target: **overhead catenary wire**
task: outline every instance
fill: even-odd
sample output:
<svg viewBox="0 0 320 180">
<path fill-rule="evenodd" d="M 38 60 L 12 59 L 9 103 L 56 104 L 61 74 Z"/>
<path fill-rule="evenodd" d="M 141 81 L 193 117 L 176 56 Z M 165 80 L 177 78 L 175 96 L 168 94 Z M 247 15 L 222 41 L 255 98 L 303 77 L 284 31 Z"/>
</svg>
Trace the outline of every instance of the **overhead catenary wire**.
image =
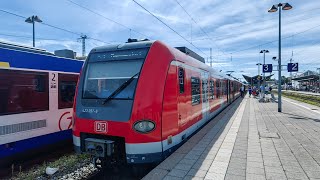
<svg viewBox="0 0 320 180">
<path fill-rule="evenodd" d="M 79 7 L 88 11 L 105 19 L 116 24 L 125 28 L 129 30 L 131 35 L 131 32 L 134 32 L 143 36 L 146 38 L 150 38 L 148 36 L 136 30 L 133 30 L 135 29 L 129 27 L 114 20 L 103 15 L 102 14 L 95 11 L 79 4 L 71 0 L 66 0 L 69 2 Z"/>
<path fill-rule="evenodd" d="M 39 23 L 47 26 L 53 28 L 63 31 L 79 36 L 83 34 L 84 33 L 80 33 L 72 31 L 56 26 L 46 23 L 42 22 L 39 22 Z M 26 19 L 27 17 L 11 12 L 4 10 L 0 9 L 0 11 L 5 13 L 8 14 L 21 18 Z M 89 37 L 87 38 L 90 39 L 94 40 L 108 44 L 111 44 L 109 43 L 95 38 Z"/>
<path fill-rule="evenodd" d="M 275 41 L 270 41 L 265 43 L 259 44 L 248 48 L 242 49 L 232 52 L 233 53 L 241 52 L 244 51 L 255 48 L 261 46 L 269 44 L 276 42 L 278 42 L 278 40 L 273 40 Z M 282 40 L 285 39 L 290 38 L 290 37 L 298 35 L 314 29 L 320 27 L 320 25 L 319 25 L 312 27 L 294 34 L 292 34 L 292 35 L 281 38 Z"/>
<path fill-rule="evenodd" d="M 202 33 L 208 37 L 217 48 L 219 50 L 225 55 L 227 55 L 224 51 L 223 52 L 216 43 L 208 34 L 202 27 L 202 26 L 198 24 L 196 20 L 189 14 L 191 13 L 187 13 L 189 12 L 180 4 L 178 0 L 175 0 L 175 1 L 183 10 L 190 18 L 199 28 L 202 32 Z"/>
<path fill-rule="evenodd" d="M 18 38 L 22 38 L 29 39 L 33 37 L 31 36 L 17 35 L 8 34 L 0 33 L 0 36 L 14 37 Z M 61 39 L 47 38 L 37 37 L 34 39 L 42 40 L 46 40 L 51 41 L 49 40 L 54 41 L 68 41 L 65 39 Z"/>
<path fill-rule="evenodd" d="M 131 0 L 135 3 L 151 15 L 155 18 L 160 22 L 171 30 L 183 39 L 195 48 L 201 52 L 205 55 L 207 56 L 207 54 L 201 50 L 201 49 L 194 45 L 194 44 L 184 37 L 179 33 L 163 21 L 147 9 L 135 0 Z"/>
</svg>

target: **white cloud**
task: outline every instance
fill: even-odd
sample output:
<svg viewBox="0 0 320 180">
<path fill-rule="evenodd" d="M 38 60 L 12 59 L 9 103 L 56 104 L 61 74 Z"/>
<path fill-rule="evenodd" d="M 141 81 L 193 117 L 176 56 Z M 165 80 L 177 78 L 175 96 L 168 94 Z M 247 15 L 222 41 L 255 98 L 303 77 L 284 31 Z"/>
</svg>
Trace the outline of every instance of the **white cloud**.
<svg viewBox="0 0 320 180">
<path fill-rule="evenodd" d="M 189 17 L 174 0 L 165 1 L 157 0 L 150 1 L 146 0 L 136 0 L 179 33 L 198 47 L 209 57 L 209 48 L 213 48 L 213 59 L 222 63 L 214 63 L 214 68 L 226 70 L 236 70 L 235 75 L 241 77 L 240 70 L 254 75 L 257 70 L 256 63 L 262 61 L 262 56 L 258 53 L 262 49 L 268 49 L 270 52 L 266 57 L 268 63 L 276 63 L 271 61 L 271 57 L 277 56 L 278 48 L 277 42 L 259 46 L 257 45 L 278 39 L 278 13 L 267 13 L 267 8 L 279 2 L 274 0 L 269 1 L 231 0 L 227 1 L 219 0 L 203 0 L 199 1 L 189 0 L 178 0 L 180 3 L 197 22 L 198 24 L 193 23 Z M 18 0 L 0 1 L 0 8 L 26 16 L 35 14 L 40 16 L 44 22 L 79 33 L 83 33 L 91 37 L 107 42 L 125 42 L 130 36 L 130 30 L 83 9 L 67 1 L 46 1 L 45 5 L 41 0 L 30 0 L 26 3 Z M 320 11 L 320 1 L 307 2 L 309 1 L 290 0 L 294 8 L 289 11 L 283 11 L 282 37 L 293 36 L 282 41 L 282 58 L 285 63 L 291 56 L 291 51 L 294 51 L 294 59 L 300 62 L 302 69 L 320 65 L 317 60 L 320 55 L 319 47 L 311 44 L 315 42 L 320 42 L 320 27 L 294 36 L 293 35 L 319 25 L 320 19 L 318 15 Z M 132 29 L 130 37 L 159 39 L 171 46 L 186 46 L 204 56 L 206 56 L 199 51 L 130 0 L 110 1 L 101 1 L 97 0 L 87 1 L 73 0 L 76 2 Z M 36 36 L 51 39 L 63 39 L 59 41 L 51 41 L 37 40 L 37 45 L 50 51 L 63 48 L 75 49 L 77 52 L 81 52 L 81 44 L 75 41 L 80 36 L 37 24 L 36 25 Z M 27 44 L 31 44 L 30 39 L 26 39 L 1 36 L 1 33 L 18 35 L 31 36 L 32 30 L 30 24 L 25 23 L 23 19 L 1 13 L 0 23 L 6 25 L 0 31 L 0 37 L 5 40 Z M 87 39 L 87 53 L 93 47 L 101 44 L 101 42 Z M 200 29 L 199 24 L 213 40 L 207 37 Z M 134 30 L 143 34 L 136 34 Z"/>
</svg>

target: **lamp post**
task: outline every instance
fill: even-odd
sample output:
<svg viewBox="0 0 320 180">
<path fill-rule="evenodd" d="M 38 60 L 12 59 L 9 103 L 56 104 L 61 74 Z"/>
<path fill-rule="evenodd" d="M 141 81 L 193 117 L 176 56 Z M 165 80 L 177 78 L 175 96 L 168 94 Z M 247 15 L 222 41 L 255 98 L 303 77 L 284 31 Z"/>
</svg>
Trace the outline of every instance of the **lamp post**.
<svg viewBox="0 0 320 180">
<path fill-rule="evenodd" d="M 255 64 L 258 66 L 258 77 L 257 75 L 258 83 L 258 88 L 260 91 L 260 65 L 263 65 L 260 63 Z"/>
<path fill-rule="evenodd" d="M 262 93 L 264 99 L 265 96 L 265 88 L 266 84 L 265 77 L 265 73 L 263 73 L 263 86 L 262 90 L 263 92 Z M 262 64 L 265 64 L 265 53 L 269 53 L 269 51 L 267 50 L 261 50 L 260 53 L 263 53 L 264 57 L 264 63 Z"/>
<path fill-rule="evenodd" d="M 282 112 L 281 97 L 281 9 L 284 10 L 288 10 L 292 9 L 292 6 L 288 3 L 281 3 L 273 5 L 272 6 L 272 7 L 267 11 L 271 13 L 279 10 L 279 39 L 278 62 L 278 77 L 279 81 L 278 88 L 278 112 Z"/>
<path fill-rule="evenodd" d="M 30 23 L 34 24 L 33 25 L 33 47 L 35 47 L 35 22 L 37 22 L 41 23 L 42 21 L 38 16 L 34 16 L 34 15 L 30 17 L 28 17 L 25 21 L 25 22 Z"/>
<path fill-rule="evenodd" d="M 317 68 L 318 72 L 319 70 L 318 75 L 319 76 L 318 83 L 318 91 L 320 94 L 320 68 Z"/>
</svg>

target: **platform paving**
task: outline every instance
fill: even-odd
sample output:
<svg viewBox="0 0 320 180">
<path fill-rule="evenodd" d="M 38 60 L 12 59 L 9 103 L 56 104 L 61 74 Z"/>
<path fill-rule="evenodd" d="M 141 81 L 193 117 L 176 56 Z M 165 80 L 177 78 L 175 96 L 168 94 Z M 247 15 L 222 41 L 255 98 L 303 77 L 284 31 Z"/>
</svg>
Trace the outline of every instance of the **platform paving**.
<svg viewBox="0 0 320 180">
<path fill-rule="evenodd" d="M 148 174 L 143 179 L 188 179 L 239 180 L 244 179 L 255 180 L 266 179 L 275 180 L 290 179 L 288 180 L 320 179 L 320 114 L 311 110 L 310 108 L 303 108 L 301 104 L 291 101 L 283 101 L 283 113 L 277 113 L 277 103 L 259 103 L 257 99 L 246 97 L 243 99 L 239 99 L 232 105 L 228 107 L 214 119 L 210 122 L 176 151 Z"/>
</svg>

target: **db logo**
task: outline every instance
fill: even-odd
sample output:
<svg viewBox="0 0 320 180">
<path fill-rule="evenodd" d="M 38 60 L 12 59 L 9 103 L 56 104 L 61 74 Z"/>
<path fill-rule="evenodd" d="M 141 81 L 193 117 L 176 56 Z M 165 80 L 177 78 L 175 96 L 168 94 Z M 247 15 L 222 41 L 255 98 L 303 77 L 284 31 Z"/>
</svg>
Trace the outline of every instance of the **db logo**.
<svg viewBox="0 0 320 180">
<path fill-rule="evenodd" d="M 95 128 L 94 126 L 95 132 L 102 133 L 106 133 L 108 128 L 107 126 L 107 122 L 95 122 Z"/>
</svg>

